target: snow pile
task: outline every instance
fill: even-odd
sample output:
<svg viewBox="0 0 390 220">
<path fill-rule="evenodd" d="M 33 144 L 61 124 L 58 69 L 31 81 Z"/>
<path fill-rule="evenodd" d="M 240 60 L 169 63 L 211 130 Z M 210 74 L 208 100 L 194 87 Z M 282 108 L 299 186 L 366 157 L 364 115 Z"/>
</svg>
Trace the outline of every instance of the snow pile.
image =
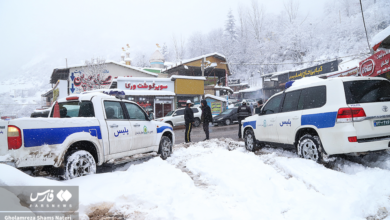
<svg viewBox="0 0 390 220">
<path fill-rule="evenodd" d="M 121 215 L 128 219 L 295 219 L 355 219 L 378 218 L 383 219 L 389 216 L 390 205 L 389 201 L 390 191 L 390 170 L 371 168 L 350 162 L 339 162 L 334 171 L 312 161 L 299 158 L 292 152 L 269 148 L 264 148 L 254 153 L 244 150 L 242 142 L 236 142 L 229 139 L 212 140 L 203 142 L 175 145 L 173 155 L 165 161 L 157 157 L 143 163 L 131 166 L 125 171 L 92 175 L 62 182 L 39 178 L 33 178 L 7 165 L 0 165 L 0 185 L 54 185 L 63 184 L 80 186 L 80 213 L 85 216 L 94 217 L 98 214 L 108 217 L 115 215 Z M 381 155 L 378 164 L 371 165 L 390 169 L 388 162 L 390 154 Z"/>
</svg>

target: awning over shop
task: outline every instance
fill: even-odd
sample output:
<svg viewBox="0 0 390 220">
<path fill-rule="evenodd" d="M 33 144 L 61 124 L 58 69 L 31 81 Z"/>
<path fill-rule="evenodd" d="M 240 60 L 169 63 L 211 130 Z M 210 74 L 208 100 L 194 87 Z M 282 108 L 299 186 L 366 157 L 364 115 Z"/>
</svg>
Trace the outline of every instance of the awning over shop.
<svg viewBox="0 0 390 220">
<path fill-rule="evenodd" d="M 371 42 L 371 45 L 374 51 L 375 51 L 378 49 L 384 48 L 385 49 L 390 49 L 390 26 L 380 32 L 374 36 Z"/>
</svg>

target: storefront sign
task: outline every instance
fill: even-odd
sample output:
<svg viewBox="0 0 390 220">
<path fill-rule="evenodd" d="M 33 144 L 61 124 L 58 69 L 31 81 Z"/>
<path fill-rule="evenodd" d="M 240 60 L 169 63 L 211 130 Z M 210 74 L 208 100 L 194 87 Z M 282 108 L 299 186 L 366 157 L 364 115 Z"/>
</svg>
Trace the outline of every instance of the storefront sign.
<svg viewBox="0 0 390 220">
<path fill-rule="evenodd" d="M 142 83 L 137 84 L 125 83 L 125 87 L 128 89 L 133 90 L 140 89 L 157 90 L 161 90 L 166 89 L 169 87 L 166 85 L 156 85 L 155 83 L 151 83 L 147 84 L 147 83 L 142 84 Z"/>
<path fill-rule="evenodd" d="M 319 65 L 301 70 L 287 73 L 289 74 L 289 80 L 295 80 L 300 79 L 306 77 L 314 76 L 322 74 L 331 72 L 338 71 L 338 61 L 336 60 L 330 62 Z"/>
<path fill-rule="evenodd" d="M 211 102 L 211 110 L 213 115 L 216 114 L 220 114 L 222 111 L 222 103 L 220 102 Z"/>
<path fill-rule="evenodd" d="M 363 76 L 368 76 L 373 77 L 386 73 L 390 71 L 390 51 L 381 51 L 371 56 L 359 63 L 359 67 L 360 73 Z"/>
<path fill-rule="evenodd" d="M 117 88 L 120 90 L 125 90 L 146 91 L 165 91 L 174 92 L 174 82 L 169 80 L 163 80 L 155 78 L 150 78 L 150 80 L 140 80 L 136 78 L 130 78 L 126 79 L 119 80 L 119 78 L 117 82 Z"/>
<path fill-rule="evenodd" d="M 228 82 L 229 85 L 235 85 L 240 84 L 240 79 L 229 79 Z"/>
<path fill-rule="evenodd" d="M 356 68 L 349 69 L 345 71 L 336 73 L 337 74 L 329 75 L 328 74 L 328 78 L 343 77 L 353 76 L 357 76 L 358 74 L 358 67 L 354 67 Z"/>
</svg>

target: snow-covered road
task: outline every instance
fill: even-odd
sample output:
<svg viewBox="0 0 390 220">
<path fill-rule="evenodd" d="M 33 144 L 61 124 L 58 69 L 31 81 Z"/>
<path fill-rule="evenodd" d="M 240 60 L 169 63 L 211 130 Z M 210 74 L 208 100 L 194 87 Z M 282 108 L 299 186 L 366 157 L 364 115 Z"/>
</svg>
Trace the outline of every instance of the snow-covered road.
<svg viewBox="0 0 390 220">
<path fill-rule="evenodd" d="M 82 217 L 98 218 L 118 215 L 130 219 L 390 219 L 390 154 L 386 153 L 376 158 L 376 162 L 361 161 L 364 165 L 339 159 L 333 169 L 328 169 L 312 161 L 299 158 L 292 152 L 271 148 L 265 148 L 255 153 L 248 152 L 243 148 L 243 144 L 229 139 L 213 139 L 209 141 L 175 146 L 173 155 L 165 161 L 156 157 L 140 164 L 130 166 L 127 170 L 93 175 L 61 182 L 44 178 L 31 177 L 9 166 L 0 165 L 0 185 L 80 185 L 80 212 Z"/>
</svg>

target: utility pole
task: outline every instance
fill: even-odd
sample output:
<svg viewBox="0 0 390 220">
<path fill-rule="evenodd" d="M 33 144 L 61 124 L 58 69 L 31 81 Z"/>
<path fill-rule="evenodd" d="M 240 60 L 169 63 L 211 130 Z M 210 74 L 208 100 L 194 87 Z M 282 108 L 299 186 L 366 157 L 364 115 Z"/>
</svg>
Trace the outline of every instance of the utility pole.
<svg viewBox="0 0 390 220">
<path fill-rule="evenodd" d="M 204 73 L 205 67 L 204 69 L 205 62 L 205 58 L 206 57 L 202 58 L 201 69 L 202 73 L 202 77 L 204 77 Z"/>
</svg>

